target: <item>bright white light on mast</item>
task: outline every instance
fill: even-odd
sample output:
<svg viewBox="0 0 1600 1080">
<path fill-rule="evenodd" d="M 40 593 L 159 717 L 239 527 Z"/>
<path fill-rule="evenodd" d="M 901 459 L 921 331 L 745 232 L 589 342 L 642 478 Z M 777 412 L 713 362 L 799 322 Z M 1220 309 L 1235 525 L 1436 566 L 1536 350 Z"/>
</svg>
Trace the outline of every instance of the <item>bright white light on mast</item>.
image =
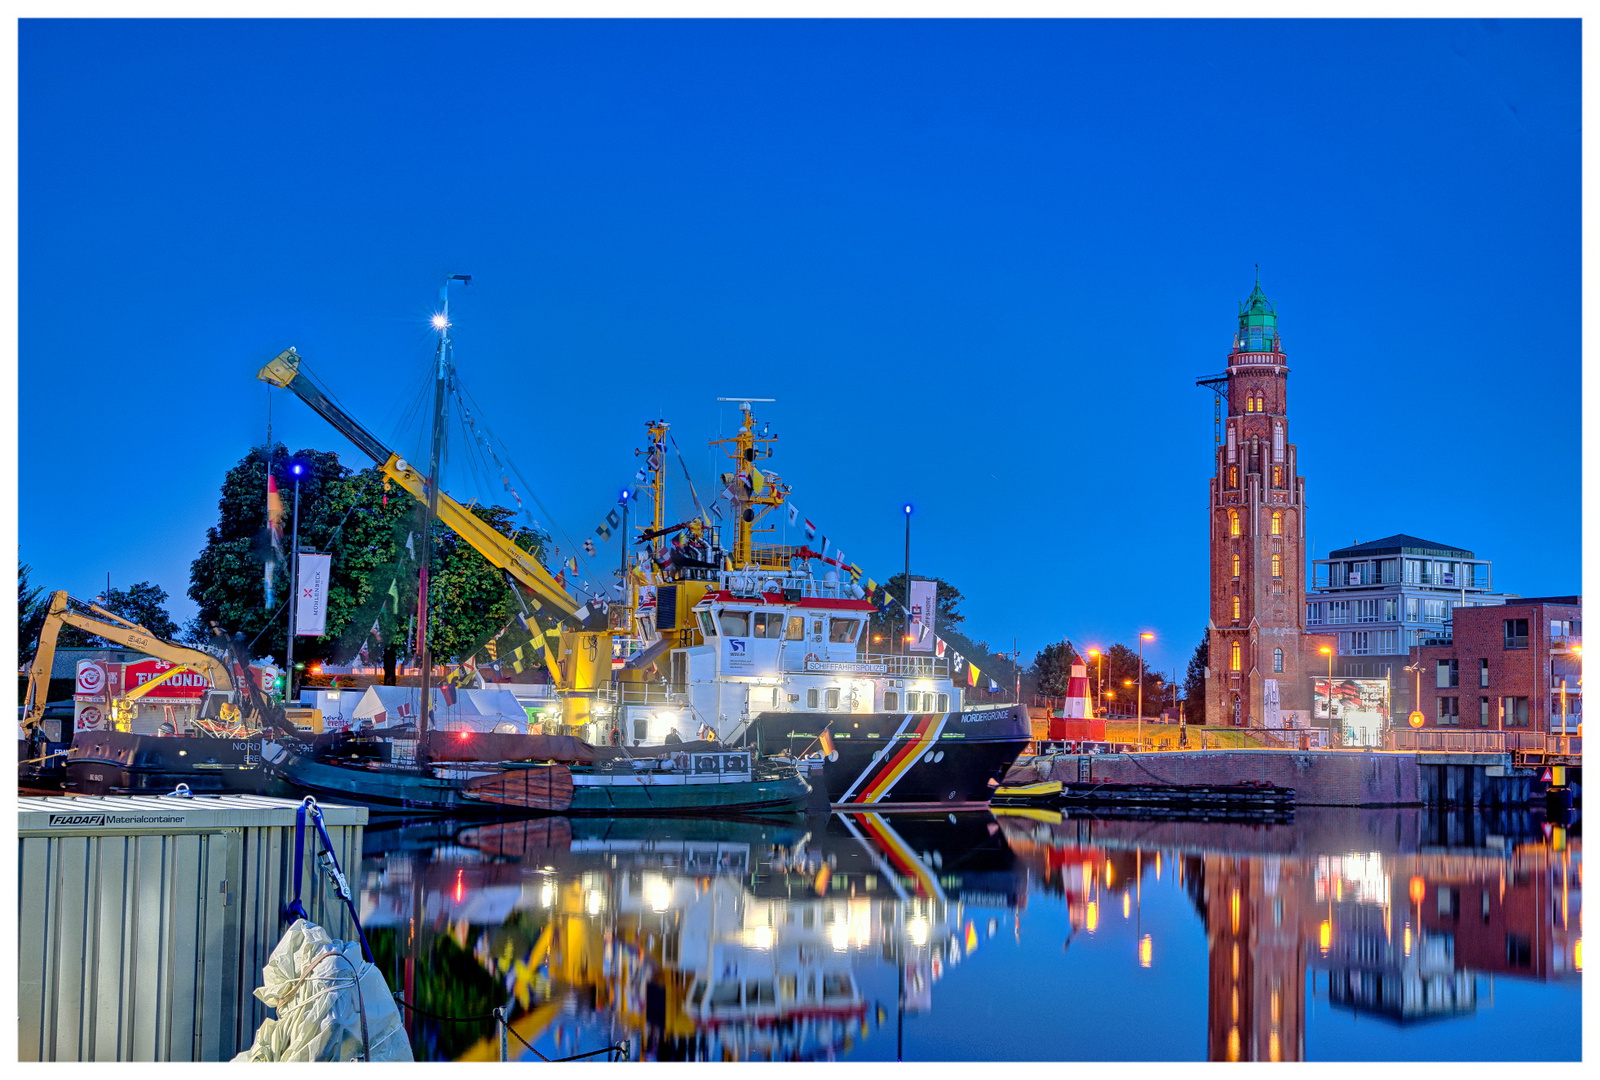
<svg viewBox="0 0 1600 1080">
<path fill-rule="evenodd" d="M 446 316 L 440 312 L 432 317 L 432 324 L 435 329 L 441 330 L 445 329 L 449 325 Z"/>
</svg>

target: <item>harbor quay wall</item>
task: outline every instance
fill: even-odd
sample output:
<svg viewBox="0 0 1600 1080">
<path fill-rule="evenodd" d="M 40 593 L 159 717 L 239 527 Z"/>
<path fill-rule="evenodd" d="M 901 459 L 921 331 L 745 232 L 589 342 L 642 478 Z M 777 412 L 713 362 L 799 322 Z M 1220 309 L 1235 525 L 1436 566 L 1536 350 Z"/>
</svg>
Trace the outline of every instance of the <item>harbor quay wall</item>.
<svg viewBox="0 0 1600 1080">
<path fill-rule="evenodd" d="M 1407 752 L 1313 750 L 1231 749 L 1107 755 L 1061 755 L 1033 760 L 1030 777 L 1023 768 L 1009 781 L 1046 780 L 1119 784 L 1151 784 L 1197 786 L 1255 783 L 1294 789 L 1297 806 L 1407 806 L 1507 807 L 1524 805 L 1533 794 L 1530 772 L 1511 768 L 1508 756 L 1497 754 L 1434 754 Z"/>
<path fill-rule="evenodd" d="M 1125 784 L 1212 785 L 1267 783 L 1295 790 L 1296 805 L 1349 806 L 1422 806 L 1428 794 L 1415 754 L 1377 752 L 1252 750 L 1230 750 L 1073 756 L 1061 755 L 1052 760 L 1048 780 Z"/>
<path fill-rule="evenodd" d="M 1444 851 L 1472 854 L 1509 854 L 1515 842 L 1542 840 L 1537 820 L 1523 811 L 1458 808 L 1404 808 L 1297 806 L 1292 823 L 1279 822 L 1097 819 L 1091 807 L 1055 823 L 1003 818 L 1003 829 L 1025 833 L 1060 846 L 1159 849 L 1194 855 L 1212 854 L 1230 857 L 1306 858 L 1357 851 L 1399 856 Z"/>
</svg>

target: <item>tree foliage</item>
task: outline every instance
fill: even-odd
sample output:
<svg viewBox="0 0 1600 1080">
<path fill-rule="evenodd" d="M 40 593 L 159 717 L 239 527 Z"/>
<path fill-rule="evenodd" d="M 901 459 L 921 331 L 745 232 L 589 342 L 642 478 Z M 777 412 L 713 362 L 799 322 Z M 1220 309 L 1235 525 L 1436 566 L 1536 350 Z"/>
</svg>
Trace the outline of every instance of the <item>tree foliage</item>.
<svg viewBox="0 0 1600 1080">
<path fill-rule="evenodd" d="M 1209 632 L 1203 631 L 1199 641 L 1189 661 L 1185 676 L 1184 689 L 1186 700 L 1183 712 L 1188 723 L 1208 724 L 1205 688 L 1205 674 L 1209 661 Z"/>
<path fill-rule="evenodd" d="M 367 643 L 370 655 L 381 655 L 388 683 L 414 643 L 424 506 L 401 489 L 387 488 L 377 467 L 351 473 L 332 452 L 305 450 L 289 455 L 282 444 L 255 448 L 226 474 L 222 485 L 217 524 L 208 530 L 206 545 L 191 567 L 190 596 L 201 609 L 189 632 L 199 638 L 212 619 L 231 632 L 243 632 L 254 656 L 286 656 L 288 581 L 287 564 L 277 575 L 273 610 L 265 607 L 264 567 L 272 552 L 266 516 L 266 477 L 269 463 L 285 501 L 284 543 L 291 545 L 293 486 L 287 465 L 292 459 L 306 466 L 300 481 L 299 543 L 302 550 L 332 554 L 327 611 L 328 635 L 296 639 L 295 660 L 347 663 Z M 440 662 L 465 653 L 503 627 L 519 609 L 500 572 L 444 525 L 434 522 L 432 535 L 429 638 L 432 653 Z M 502 506 L 475 507 L 471 511 L 504 535 L 513 536 L 513 511 Z M 541 536 L 523 533 L 518 545 L 537 551 Z"/>
<path fill-rule="evenodd" d="M 157 637 L 170 641 L 178 637 L 179 628 L 166 609 L 168 592 L 147 580 L 133 584 L 125 589 L 114 588 L 94 599 L 97 605 L 147 629 Z M 121 647 L 120 645 L 72 626 L 62 626 L 57 637 L 57 648 L 77 648 Z M 43 611 L 41 607 L 40 621 L 42 627 Z"/>
<path fill-rule="evenodd" d="M 48 596 L 42 586 L 34 586 L 30 584 L 31 565 L 19 562 L 17 607 L 18 623 L 18 658 L 31 657 L 35 652 L 48 603 Z"/>
<path fill-rule="evenodd" d="M 1101 693 L 1100 706 L 1105 712 L 1131 716 L 1138 712 L 1140 659 L 1137 649 L 1117 642 L 1105 650 L 1103 668 L 1103 687 L 1096 687 Z M 1146 664 L 1143 677 L 1143 707 L 1145 715 L 1158 715 L 1168 692 L 1167 682 L 1159 672 L 1153 671 Z M 1092 674 L 1096 685 L 1100 682 L 1101 665 L 1097 664 Z"/>
<path fill-rule="evenodd" d="M 1063 698 L 1068 692 L 1072 665 L 1085 662 L 1069 641 L 1050 643 L 1037 653 L 1029 668 L 1023 674 L 1024 689 L 1034 694 Z"/>
</svg>

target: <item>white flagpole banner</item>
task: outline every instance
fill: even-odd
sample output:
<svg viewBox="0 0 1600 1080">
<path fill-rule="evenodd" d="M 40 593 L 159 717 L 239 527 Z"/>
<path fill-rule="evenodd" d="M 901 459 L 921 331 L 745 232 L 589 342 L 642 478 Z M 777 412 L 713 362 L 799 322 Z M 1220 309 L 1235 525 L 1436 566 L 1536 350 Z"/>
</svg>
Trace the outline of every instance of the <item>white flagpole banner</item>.
<svg viewBox="0 0 1600 1080">
<path fill-rule="evenodd" d="M 934 614 L 936 599 L 936 581 L 914 580 L 910 583 L 909 593 L 911 613 L 910 630 L 912 640 L 909 646 L 910 651 L 929 652 L 934 651 Z"/>
<path fill-rule="evenodd" d="M 298 556 L 298 592 L 296 600 L 296 636 L 323 636 L 326 632 L 327 602 L 332 555 L 303 553 Z"/>
</svg>

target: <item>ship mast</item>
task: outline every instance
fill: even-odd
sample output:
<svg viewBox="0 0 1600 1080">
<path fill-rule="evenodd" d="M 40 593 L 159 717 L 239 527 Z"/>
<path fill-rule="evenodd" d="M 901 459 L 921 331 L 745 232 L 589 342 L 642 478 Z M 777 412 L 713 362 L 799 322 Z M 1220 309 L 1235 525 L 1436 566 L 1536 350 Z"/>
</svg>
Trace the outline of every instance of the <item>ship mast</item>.
<svg viewBox="0 0 1600 1080">
<path fill-rule="evenodd" d="M 743 414 L 740 428 L 733 437 L 711 441 L 710 445 L 733 444 L 728 452 L 735 464 L 735 472 L 722 474 L 723 484 L 735 486 L 735 502 L 739 509 L 735 518 L 735 537 L 731 555 L 732 568 L 736 571 L 752 566 L 773 569 L 787 569 L 787 561 L 770 566 L 757 558 L 752 540 L 755 521 L 774 508 L 782 505 L 788 490 L 776 474 L 761 474 L 758 482 L 756 462 L 771 457 L 771 448 L 758 448 L 758 444 L 771 444 L 778 436 L 756 433 L 751 403 L 775 401 L 775 399 L 753 398 L 718 398 L 719 401 L 738 401 Z"/>
<path fill-rule="evenodd" d="M 448 288 L 451 281 L 470 282 L 470 275 L 451 275 L 440 288 L 441 310 L 433 316 L 432 325 L 440 333 L 435 360 L 435 394 L 429 465 L 424 485 L 427 496 L 420 559 L 417 638 L 420 663 L 420 691 L 418 733 L 418 750 L 421 754 L 429 723 L 432 656 L 427 634 L 429 603 L 429 579 L 433 524 L 437 518 L 440 468 L 446 432 L 445 418 L 451 369 L 451 347 Z"/>
</svg>

